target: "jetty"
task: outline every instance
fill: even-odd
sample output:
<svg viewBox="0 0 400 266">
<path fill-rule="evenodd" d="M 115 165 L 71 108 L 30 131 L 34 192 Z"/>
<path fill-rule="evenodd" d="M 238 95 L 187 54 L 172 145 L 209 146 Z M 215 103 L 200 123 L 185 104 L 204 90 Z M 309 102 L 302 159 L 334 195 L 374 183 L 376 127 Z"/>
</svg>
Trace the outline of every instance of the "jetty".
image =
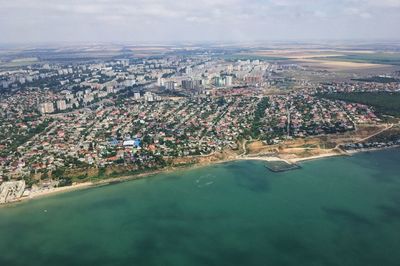
<svg viewBox="0 0 400 266">
<path fill-rule="evenodd" d="M 272 161 L 266 161 L 265 167 L 271 171 L 274 172 L 282 172 L 299 169 L 302 167 L 297 164 L 293 163 L 292 163 L 282 160 L 278 160 Z"/>
</svg>

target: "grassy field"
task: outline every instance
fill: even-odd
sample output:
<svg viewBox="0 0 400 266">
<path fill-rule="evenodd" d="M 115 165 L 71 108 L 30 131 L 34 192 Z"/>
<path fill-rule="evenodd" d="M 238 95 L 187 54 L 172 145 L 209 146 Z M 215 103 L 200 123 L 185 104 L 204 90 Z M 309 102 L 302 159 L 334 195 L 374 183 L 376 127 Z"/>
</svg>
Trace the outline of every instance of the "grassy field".
<svg viewBox="0 0 400 266">
<path fill-rule="evenodd" d="M 341 93 L 319 94 L 318 97 L 326 98 L 336 100 L 342 100 L 348 102 L 353 102 L 365 104 L 374 107 L 378 115 L 382 116 L 383 115 L 389 115 L 393 116 L 400 117 L 400 93 L 378 92 L 354 92 L 352 93 Z"/>
<path fill-rule="evenodd" d="M 324 60 L 337 61 L 351 62 L 362 63 L 380 64 L 391 65 L 396 65 L 400 66 L 400 53 L 374 53 L 368 54 L 370 53 L 360 54 L 362 53 L 358 54 L 351 54 L 340 56 L 325 57 Z"/>
<path fill-rule="evenodd" d="M 398 126 L 396 126 L 383 132 L 375 136 L 374 136 L 367 141 L 371 142 L 383 142 L 396 141 L 400 139 L 400 127 Z"/>
</svg>

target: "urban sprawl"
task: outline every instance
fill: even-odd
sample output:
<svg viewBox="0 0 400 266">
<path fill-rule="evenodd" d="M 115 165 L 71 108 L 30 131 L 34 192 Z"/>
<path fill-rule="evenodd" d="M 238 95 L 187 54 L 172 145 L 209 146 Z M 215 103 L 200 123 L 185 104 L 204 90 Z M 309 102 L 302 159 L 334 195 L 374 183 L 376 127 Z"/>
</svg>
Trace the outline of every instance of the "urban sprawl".
<svg viewBox="0 0 400 266">
<path fill-rule="evenodd" d="M 379 124 L 382 120 L 371 106 L 320 97 L 321 94 L 341 92 L 386 91 L 395 92 L 400 90 L 399 83 L 356 82 L 342 81 L 328 83 L 289 78 L 286 73 L 305 71 L 304 67 L 295 63 L 274 62 L 259 60 L 229 60 L 201 54 L 188 56 L 171 55 L 152 59 L 116 59 L 93 63 L 76 63 L 72 64 L 42 63 L 0 72 L 0 203 L 5 203 L 38 192 L 98 177 L 112 177 L 127 173 L 133 174 L 180 164 L 182 158 L 204 157 L 230 150 L 239 155 L 246 152 L 243 148 L 248 141 L 259 140 L 265 145 L 276 145 L 289 140 L 354 131 L 361 124 Z M 348 143 L 347 148 L 354 149 L 362 146 Z M 281 89 L 288 83 L 293 89 Z"/>
</svg>

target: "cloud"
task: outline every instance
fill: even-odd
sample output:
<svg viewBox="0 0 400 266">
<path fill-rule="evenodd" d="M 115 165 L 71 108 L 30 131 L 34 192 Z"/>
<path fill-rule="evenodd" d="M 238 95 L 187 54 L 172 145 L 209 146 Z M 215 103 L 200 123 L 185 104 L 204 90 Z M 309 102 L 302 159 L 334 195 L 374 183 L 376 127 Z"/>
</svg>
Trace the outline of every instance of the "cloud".
<svg viewBox="0 0 400 266">
<path fill-rule="evenodd" d="M 371 6 L 389 7 L 400 7 L 400 0 L 369 0 L 366 2 L 368 2 L 367 4 Z"/>
<path fill-rule="evenodd" d="M 219 40 L 234 40 L 279 39 L 336 38 L 334 37 L 381 38 L 399 36 L 400 32 L 396 25 L 400 24 L 400 0 L 230 0 L 111 0 L 0 0 L 0 42 L 79 41 L 142 41 Z M 365 30 L 367 21 L 375 22 L 374 26 L 369 28 L 369 32 Z"/>
<path fill-rule="evenodd" d="M 361 18 L 367 19 L 372 17 L 372 15 L 368 12 L 362 10 L 358 8 L 354 8 L 348 8 L 344 10 L 344 13 L 351 16 L 357 16 Z"/>
</svg>

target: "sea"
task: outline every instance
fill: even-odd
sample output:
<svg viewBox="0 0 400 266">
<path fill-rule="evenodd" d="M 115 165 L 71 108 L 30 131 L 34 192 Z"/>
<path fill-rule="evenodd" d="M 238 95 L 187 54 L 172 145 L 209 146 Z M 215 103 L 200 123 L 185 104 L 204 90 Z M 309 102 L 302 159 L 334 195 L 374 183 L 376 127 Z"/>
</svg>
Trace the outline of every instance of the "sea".
<svg viewBox="0 0 400 266">
<path fill-rule="evenodd" d="M 0 208 L 0 266 L 28 265 L 32 266 L 111 265 L 179 266 L 216 265 L 221 266 L 248 265 L 345 266 L 400 266 L 400 150 L 394 149 L 310 161 L 301 163 L 301 169 L 275 173 L 268 170 L 263 161 L 238 161 L 156 175 L 147 178 L 50 196 Z"/>
</svg>

